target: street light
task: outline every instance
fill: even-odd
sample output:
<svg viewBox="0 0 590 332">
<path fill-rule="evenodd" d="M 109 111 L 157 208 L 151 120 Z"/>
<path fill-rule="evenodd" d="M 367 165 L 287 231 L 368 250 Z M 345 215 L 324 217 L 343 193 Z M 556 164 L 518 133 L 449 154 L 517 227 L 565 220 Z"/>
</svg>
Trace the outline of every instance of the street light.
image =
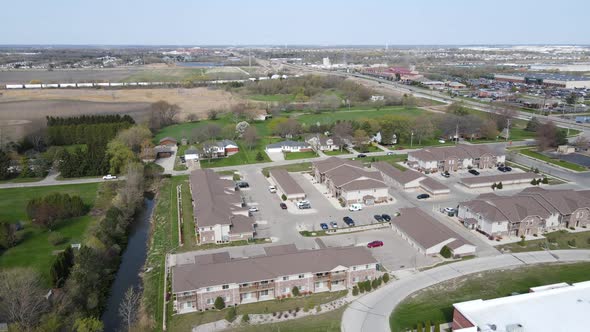
<svg viewBox="0 0 590 332">
<path fill-rule="evenodd" d="M 413 140 L 414 132 L 412 129 L 411 134 L 411 149 L 413 146 Z"/>
</svg>

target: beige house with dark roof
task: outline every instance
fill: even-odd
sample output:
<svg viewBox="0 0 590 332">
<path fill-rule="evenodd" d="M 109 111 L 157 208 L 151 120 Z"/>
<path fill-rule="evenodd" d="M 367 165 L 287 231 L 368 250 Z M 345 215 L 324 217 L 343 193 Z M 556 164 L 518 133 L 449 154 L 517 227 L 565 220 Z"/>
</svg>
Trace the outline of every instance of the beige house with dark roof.
<svg viewBox="0 0 590 332">
<path fill-rule="evenodd" d="M 477 248 L 459 235 L 423 211 L 418 208 L 403 208 L 399 210 L 400 215 L 392 219 L 391 224 L 393 230 L 415 247 L 424 255 L 435 255 L 439 253 L 444 246 L 450 247 L 453 256 L 458 256 L 473 255 Z"/>
<path fill-rule="evenodd" d="M 239 191 L 236 190 L 234 181 L 222 179 L 213 170 L 207 169 L 200 169 L 191 172 L 189 181 L 193 204 L 193 209 L 199 244 L 212 243 L 226 243 L 231 241 L 246 240 L 253 238 L 254 234 L 255 221 L 250 216 L 247 208 L 244 203 Z"/>
<path fill-rule="evenodd" d="M 410 169 L 406 169 L 403 171 L 388 163 L 382 161 L 380 162 L 376 162 L 372 164 L 373 167 L 380 171 L 386 183 L 394 188 L 405 189 L 415 189 L 420 188 L 432 195 L 436 195 L 449 194 L 451 189 L 447 186 L 419 172 Z"/>
<path fill-rule="evenodd" d="M 297 287 L 300 293 L 307 292 L 313 293 L 345 290 L 351 288 L 359 282 L 377 278 L 378 264 L 366 247 L 345 247 L 314 250 L 299 250 L 293 245 L 284 245 L 265 248 L 266 255 L 247 258 L 231 259 L 228 252 L 195 256 L 191 263 L 172 266 L 172 292 L 175 298 L 173 307 L 178 314 L 213 309 L 216 297 L 222 297 L 227 307 L 242 304 L 275 299 L 281 297 L 292 296 L 293 287 Z"/>
<path fill-rule="evenodd" d="M 418 169 L 428 171 L 446 171 L 451 172 L 470 167 L 482 169 L 487 168 L 492 168 L 501 163 L 505 163 L 505 153 L 496 151 L 485 145 L 475 145 L 460 144 L 453 146 L 421 149 L 417 151 L 408 152 L 408 162 L 415 165 Z"/>
<path fill-rule="evenodd" d="M 278 190 L 289 200 L 301 200 L 305 199 L 306 195 L 305 191 L 302 188 L 285 169 L 276 168 L 269 171 L 269 175 L 276 185 Z"/>
<path fill-rule="evenodd" d="M 362 203 L 369 205 L 382 202 L 386 202 L 389 199 L 388 186 L 383 179 L 380 172 L 366 170 L 360 162 L 334 157 L 323 160 L 312 162 L 312 173 L 318 182 L 325 184 L 330 194 L 334 197 L 342 200 L 345 204 Z"/>
<path fill-rule="evenodd" d="M 546 231 L 569 227 L 575 227 L 590 226 L 590 198 L 585 191 L 563 190 L 547 190 L 540 188 L 528 188 L 513 196 L 498 196 L 494 194 L 481 195 L 474 200 L 464 202 L 459 204 L 458 217 L 464 221 L 475 223 L 478 230 L 490 236 L 516 236 L 540 234 Z"/>
</svg>

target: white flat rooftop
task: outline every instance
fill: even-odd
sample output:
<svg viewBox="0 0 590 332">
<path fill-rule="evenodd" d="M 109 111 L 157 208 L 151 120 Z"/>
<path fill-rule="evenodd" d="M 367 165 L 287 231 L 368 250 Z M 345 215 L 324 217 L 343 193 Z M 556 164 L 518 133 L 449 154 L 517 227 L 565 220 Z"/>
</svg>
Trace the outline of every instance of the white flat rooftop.
<svg viewBox="0 0 590 332">
<path fill-rule="evenodd" d="M 533 288 L 531 293 L 517 295 L 488 300 L 475 300 L 454 304 L 455 309 L 459 311 L 464 317 L 476 326 L 454 331 L 477 331 L 488 332 L 486 331 L 505 332 L 512 331 L 506 327 L 517 324 L 522 326 L 520 330 L 514 331 L 533 332 L 557 332 L 588 331 L 587 318 L 590 312 L 590 281 L 569 285 L 564 283 Z M 491 328 L 495 325 L 495 331 Z"/>
</svg>

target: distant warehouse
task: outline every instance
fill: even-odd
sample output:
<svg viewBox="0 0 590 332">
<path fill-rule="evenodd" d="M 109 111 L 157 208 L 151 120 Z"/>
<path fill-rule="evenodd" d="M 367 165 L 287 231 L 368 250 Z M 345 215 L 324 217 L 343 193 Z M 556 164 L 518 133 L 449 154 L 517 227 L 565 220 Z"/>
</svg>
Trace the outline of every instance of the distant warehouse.
<svg viewBox="0 0 590 332">
<path fill-rule="evenodd" d="M 528 84 L 534 84 L 571 89 L 578 88 L 590 88 L 590 79 L 586 77 L 561 74 L 547 73 L 513 73 L 511 74 L 494 74 L 494 80 L 499 81 Z"/>
</svg>

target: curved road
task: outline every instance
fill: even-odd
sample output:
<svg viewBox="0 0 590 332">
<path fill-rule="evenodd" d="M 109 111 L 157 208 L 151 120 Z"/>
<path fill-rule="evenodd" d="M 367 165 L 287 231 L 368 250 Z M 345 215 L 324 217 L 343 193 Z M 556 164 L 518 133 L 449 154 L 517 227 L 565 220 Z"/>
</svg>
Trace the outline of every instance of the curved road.
<svg viewBox="0 0 590 332">
<path fill-rule="evenodd" d="M 391 281 L 385 286 L 352 302 L 345 311 L 342 318 L 341 329 L 345 332 L 359 332 L 390 331 L 389 322 L 390 315 L 397 305 L 408 296 L 417 291 L 441 282 L 469 274 L 490 270 L 506 268 L 521 267 L 532 264 L 561 262 L 590 261 L 590 250 L 559 250 L 557 251 L 547 251 L 507 254 L 469 260 L 441 266 L 411 275 L 404 276 L 400 279 Z"/>
</svg>

